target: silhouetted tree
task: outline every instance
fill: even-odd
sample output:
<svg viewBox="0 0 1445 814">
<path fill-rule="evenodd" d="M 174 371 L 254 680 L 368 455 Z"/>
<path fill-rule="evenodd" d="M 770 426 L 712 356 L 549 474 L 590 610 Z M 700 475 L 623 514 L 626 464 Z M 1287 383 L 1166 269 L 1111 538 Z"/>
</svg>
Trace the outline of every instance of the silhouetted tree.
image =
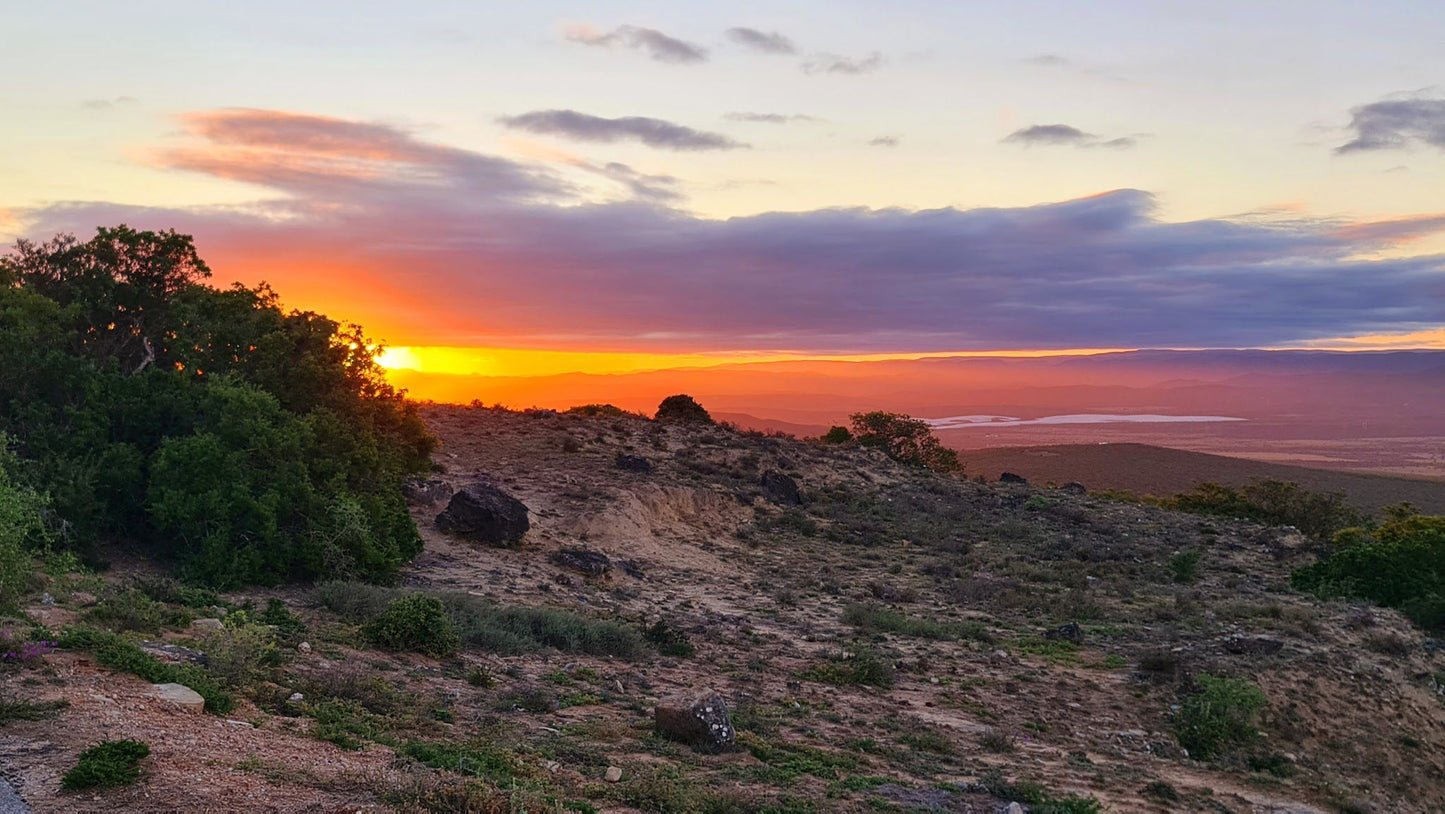
<svg viewBox="0 0 1445 814">
<path fill-rule="evenodd" d="M 907 464 L 926 467 L 939 472 L 956 472 L 961 470 L 957 452 L 943 446 L 933 434 L 931 428 L 925 421 L 902 414 L 878 411 L 850 415 L 853 435 L 860 444 L 883 449 L 890 457 Z"/>
<path fill-rule="evenodd" d="M 714 423 L 707 410 L 689 395 L 683 394 L 677 394 L 663 399 L 658 408 L 655 418 L 660 421 L 671 421 L 701 423 Z"/>
</svg>

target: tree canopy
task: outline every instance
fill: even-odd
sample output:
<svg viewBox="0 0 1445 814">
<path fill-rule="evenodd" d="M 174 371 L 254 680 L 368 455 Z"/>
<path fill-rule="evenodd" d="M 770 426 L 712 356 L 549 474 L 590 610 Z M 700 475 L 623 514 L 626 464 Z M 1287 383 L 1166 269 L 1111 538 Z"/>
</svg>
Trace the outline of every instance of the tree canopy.
<svg viewBox="0 0 1445 814">
<path fill-rule="evenodd" d="M 134 545 L 179 562 L 195 576 L 216 584 L 269 582 L 326 575 L 386 578 L 421 547 L 400 491 L 402 478 L 427 468 L 435 442 L 404 395 L 387 384 L 363 329 L 312 312 L 284 311 L 269 286 L 218 288 L 205 284 L 211 273 L 187 234 L 101 227 L 88 242 L 65 234 L 43 243 L 23 241 L 0 259 L 0 430 L 16 439 L 19 478 L 47 498 L 52 539 L 85 553 L 104 541 Z"/>
<path fill-rule="evenodd" d="M 851 414 L 852 436 L 859 444 L 880 448 L 895 460 L 912 465 L 921 466 L 941 472 L 957 472 L 962 468 L 956 451 L 943 446 L 933 434 L 928 422 L 902 414 L 879 411 Z"/>
</svg>

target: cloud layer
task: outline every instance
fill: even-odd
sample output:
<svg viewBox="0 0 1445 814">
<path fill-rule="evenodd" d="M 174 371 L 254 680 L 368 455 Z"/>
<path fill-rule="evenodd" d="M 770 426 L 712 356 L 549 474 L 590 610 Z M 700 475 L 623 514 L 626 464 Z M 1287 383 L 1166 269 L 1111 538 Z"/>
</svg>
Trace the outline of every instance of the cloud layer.
<svg viewBox="0 0 1445 814">
<path fill-rule="evenodd" d="M 855 75 L 867 73 L 877 70 L 884 64 L 884 58 L 882 54 L 875 52 L 865 57 L 858 58 L 826 53 L 821 53 L 811 57 L 802 64 L 803 72 L 810 74 L 832 74 Z"/>
<path fill-rule="evenodd" d="M 1107 140 L 1069 125 L 1061 124 L 1035 125 L 1017 130 L 1005 138 L 1003 142 L 1032 146 L 1068 146 L 1086 148 L 1098 147 L 1114 149 L 1125 149 L 1135 146 L 1135 139 L 1128 137 L 1119 137 Z"/>
<path fill-rule="evenodd" d="M 587 26 L 570 26 L 564 32 L 564 37 L 571 41 L 586 45 L 606 48 L 619 47 L 643 51 L 656 61 L 674 64 L 698 63 L 708 60 L 708 53 L 705 48 L 665 34 L 655 29 L 628 25 L 623 25 L 609 32 L 598 32 Z"/>
<path fill-rule="evenodd" d="M 607 204 L 589 203 L 551 170 L 423 141 L 390 126 L 268 111 L 225 110 L 187 116 L 191 145 L 155 155 L 163 166 L 260 184 L 274 195 L 245 207 L 169 209 L 96 204 L 60 205 L 18 212 L 32 237 L 116 223 L 193 232 L 221 281 L 268 279 L 288 298 L 361 322 L 383 338 L 399 344 L 516 344 L 668 350 L 771 349 L 858 351 L 1157 346 L 1262 346 L 1348 335 L 1432 329 L 1445 322 L 1445 257 L 1360 259 L 1415 237 L 1445 229 L 1445 218 L 1427 217 L 1371 224 L 1205 220 L 1177 223 L 1159 220 L 1147 192 L 1119 190 L 1080 200 L 1007 209 L 835 209 L 706 220 L 646 199 Z M 633 171 L 614 167 L 623 184 Z"/>
<path fill-rule="evenodd" d="M 1445 99 L 1413 98 L 1380 101 L 1352 109 L 1351 128 L 1355 138 L 1335 149 L 1337 154 L 1402 148 L 1418 143 L 1445 150 Z"/>
<path fill-rule="evenodd" d="M 502 118 L 501 122 L 507 127 L 537 134 L 559 136 L 582 141 L 599 142 L 636 141 L 655 148 L 686 151 L 739 149 L 749 146 L 721 134 L 702 131 L 663 120 L 645 117 L 604 118 L 569 110 L 543 110 Z"/>
</svg>

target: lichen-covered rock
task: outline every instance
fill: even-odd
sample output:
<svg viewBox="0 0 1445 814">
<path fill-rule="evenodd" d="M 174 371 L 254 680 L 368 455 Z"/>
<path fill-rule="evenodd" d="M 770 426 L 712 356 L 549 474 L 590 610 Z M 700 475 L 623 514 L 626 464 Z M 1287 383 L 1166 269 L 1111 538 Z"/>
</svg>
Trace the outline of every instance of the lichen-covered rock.
<svg viewBox="0 0 1445 814">
<path fill-rule="evenodd" d="M 453 495 L 446 508 L 436 518 L 436 528 L 446 533 L 493 545 L 517 545 L 530 527 L 528 509 L 523 503 L 497 487 L 487 483 L 477 482 L 466 485 Z"/>
<path fill-rule="evenodd" d="M 709 690 L 693 698 L 658 703 L 654 715 L 657 732 L 664 737 L 684 743 L 703 751 L 725 751 L 735 744 L 736 736 L 726 704 L 717 691 Z"/>
<path fill-rule="evenodd" d="M 779 505 L 800 505 L 803 501 L 797 484 L 789 475 L 777 470 L 768 470 L 762 474 L 761 484 L 765 498 L 772 503 Z"/>
</svg>

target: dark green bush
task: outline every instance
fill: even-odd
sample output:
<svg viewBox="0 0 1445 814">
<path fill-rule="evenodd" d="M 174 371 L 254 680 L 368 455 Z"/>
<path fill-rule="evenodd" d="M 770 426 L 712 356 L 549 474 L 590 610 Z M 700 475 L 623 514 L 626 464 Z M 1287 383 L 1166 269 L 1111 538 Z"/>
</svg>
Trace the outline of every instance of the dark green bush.
<svg viewBox="0 0 1445 814">
<path fill-rule="evenodd" d="M 943 446 L 935 436 L 927 422 L 902 414 L 878 411 L 850 415 L 853 437 L 862 445 L 881 449 L 892 458 L 906 464 L 924 467 L 940 472 L 951 473 L 963 470 L 956 451 Z"/>
<path fill-rule="evenodd" d="M 384 611 L 363 627 L 362 634 L 373 644 L 388 650 L 415 651 L 438 658 L 448 658 L 456 655 L 461 644 L 456 626 L 448 614 L 445 605 L 437 598 L 420 594 L 410 594 L 392 601 Z"/>
<path fill-rule="evenodd" d="M 658 421 L 673 421 L 712 424 L 713 420 L 707 410 L 689 395 L 679 394 L 667 397 L 660 403 L 655 416 Z"/>
<path fill-rule="evenodd" d="M 1294 571 L 1291 581 L 1294 587 L 1328 598 L 1358 598 L 1399 609 L 1421 626 L 1434 630 L 1445 630 L 1445 517 L 1411 514 L 1401 511 L 1395 513 L 1373 533 L 1360 529 L 1345 530 L 1335 536 L 1335 549 L 1326 559 Z"/>
<path fill-rule="evenodd" d="M 66 772 L 62 779 L 62 788 L 69 791 L 93 788 L 107 788 L 129 785 L 140 778 L 139 762 L 151 753 L 148 745 L 139 741 L 126 739 L 119 741 L 105 741 L 82 752 L 75 767 Z"/>
<path fill-rule="evenodd" d="M 346 327 L 313 312 L 285 312 L 269 288 L 219 290 L 203 284 L 210 272 L 186 235 L 121 228 L 100 229 L 90 242 L 64 235 L 42 245 L 22 241 L 0 262 L 0 430 L 18 438 L 24 485 L 49 495 L 61 545 L 85 552 L 99 540 L 133 544 L 182 564 L 192 577 L 221 586 L 340 574 L 385 580 L 421 548 L 399 488 L 404 477 L 427 468 L 433 443 L 413 406 L 387 384 L 375 360 L 376 348 L 355 325 Z"/>
<path fill-rule="evenodd" d="M 847 427 L 834 425 L 819 438 L 823 443 L 832 445 L 849 443 L 854 440 L 853 434 Z"/>
<path fill-rule="evenodd" d="M 851 649 L 829 655 L 801 673 L 804 678 L 836 685 L 867 685 L 887 689 L 893 686 L 895 678 L 895 667 L 891 662 L 870 648 L 862 646 L 856 646 Z"/>
<path fill-rule="evenodd" d="M 1268 706 L 1267 698 L 1257 686 L 1247 680 L 1218 677 L 1206 673 L 1195 676 L 1196 691 L 1184 699 L 1175 717 L 1175 728 L 1180 744 L 1189 750 L 1191 757 L 1206 760 L 1253 743 L 1260 735 L 1256 725 L 1257 716 Z"/>
<path fill-rule="evenodd" d="M 1193 583 L 1198 579 L 1200 566 L 1202 559 L 1202 552 L 1195 550 L 1188 550 L 1173 555 L 1169 561 L 1169 568 L 1174 581 L 1180 583 Z"/>
<path fill-rule="evenodd" d="M 43 531 L 40 511 L 44 502 L 31 491 L 14 482 L 12 474 L 18 467 L 18 461 L 13 454 L 9 437 L 0 432 L 0 610 L 14 609 L 26 587 L 32 571 L 32 559 L 30 548 L 43 540 Z"/>
</svg>

